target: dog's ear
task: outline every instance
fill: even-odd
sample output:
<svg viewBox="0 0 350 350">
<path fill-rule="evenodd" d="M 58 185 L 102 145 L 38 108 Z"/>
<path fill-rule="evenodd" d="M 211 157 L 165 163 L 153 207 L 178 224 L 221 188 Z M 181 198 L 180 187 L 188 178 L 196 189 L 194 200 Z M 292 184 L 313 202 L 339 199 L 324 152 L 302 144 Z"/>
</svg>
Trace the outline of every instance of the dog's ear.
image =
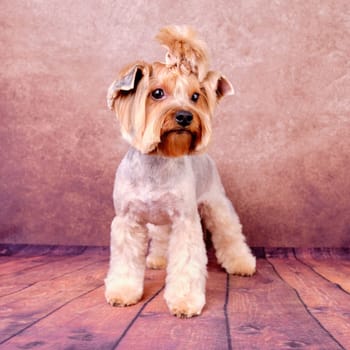
<svg viewBox="0 0 350 350">
<path fill-rule="evenodd" d="M 129 65 L 122 70 L 119 75 L 119 78 L 112 83 L 108 89 L 107 96 L 107 104 L 110 110 L 114 110 L 114 104 L 116 99 L 120 94 L 127 95 L 127 94 L 135 91 L 140 80 L 147 74 L 148 74 L 149 66 L 146 62 L 137 62 L 135 64 Z"/>
<path fill-rule="evenodd" d="M 223 75 L 219 72 L 215 71 L 209 71 L 203 83 L 207 89 L 209 89 L 215 93 L 218 102 L 222 97 L 226 96 L 235 94 L 234 93 L 234 89 L 230 81 Z"/>
<path fill-rule="evenodd" d="M 126 67 L 121 71 L 118 79 L 112 83 L 108 90 L 107 101 L 109 108 L 115 111 L 118 120 L 120 124 L 120 129 L 124 139 L 136 148 L 141 149 L 142 145 L 142 137 L 146 123 L 146 104 L 148 93 L 149 80 L 152 69 L 152 66 L 145 62 L 139 61 Z"/>
<path fill-rule="evenodd" d="M 218 97 L 218 100 L 225 96 L 234 95 L 234 89 L 231 83 L 226 77 L 222 75 L 218 80 L 217 82 L 216 93 Z"/>
<path fill-rule="evenodd" d="M 224 97 L 234 94 L 234 89 L 230 81 L 223 75 L 219 72 L 215 71 L 210 71 L 205 78 L 202 83 L 207 96 L 207 100 L 209 105 L 210 110 L 213 112 L 217 103 Z"/>
</svg>

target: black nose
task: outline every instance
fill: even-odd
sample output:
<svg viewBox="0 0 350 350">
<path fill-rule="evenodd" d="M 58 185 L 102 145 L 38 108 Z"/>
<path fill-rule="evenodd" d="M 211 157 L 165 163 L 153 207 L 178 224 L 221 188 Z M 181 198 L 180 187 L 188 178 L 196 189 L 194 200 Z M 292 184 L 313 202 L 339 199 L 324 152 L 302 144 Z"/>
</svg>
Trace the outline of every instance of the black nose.
<svg viewBox="0 0 350 350">
<path fill-rule="evenodd" d="M 193 119 L 193 116 L 191 112 L 185 111 L 178 111 L 175 115 L 175 119 L 178 124 L 183 127 L 189 126 L 191 123 Z"/>
</svg>

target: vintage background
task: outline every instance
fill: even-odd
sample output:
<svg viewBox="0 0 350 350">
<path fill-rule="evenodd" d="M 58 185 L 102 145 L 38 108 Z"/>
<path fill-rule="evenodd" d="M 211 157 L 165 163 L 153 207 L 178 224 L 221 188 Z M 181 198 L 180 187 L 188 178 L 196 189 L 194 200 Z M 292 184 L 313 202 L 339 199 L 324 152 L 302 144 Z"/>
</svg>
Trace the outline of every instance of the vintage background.
<svg viewBox="0 0 350 350">
<path fill-rule="evenodd" d="M 214 128 L 214 137 L 210 152 L 216 161 L 228 193 L 239 213 L 250 244 L 254 246 L 350 246 L 350 6 L 348 0 L 291 1 L 285 0 L 184 1 L 58 0 L 0 0 L 0 13 L 0 243 L 74 244 L 105 245 L 109 244 L 109 228 L 113 213 L 111 196 L 115 170 L 127 147 L 121 138 L 113 113 L 107 110 L 105 100 L 106 90 L 124 64 L 136 59 L 163 60 L 164 51 L 153 39 L 159 28 L 167 24 L 189 24 L 195 27 L 207 41 L 212 53 L 212 67 L 221 71 L 234 83 L 236 96 L 225 99 L 218 108 Z"/>
</svg>

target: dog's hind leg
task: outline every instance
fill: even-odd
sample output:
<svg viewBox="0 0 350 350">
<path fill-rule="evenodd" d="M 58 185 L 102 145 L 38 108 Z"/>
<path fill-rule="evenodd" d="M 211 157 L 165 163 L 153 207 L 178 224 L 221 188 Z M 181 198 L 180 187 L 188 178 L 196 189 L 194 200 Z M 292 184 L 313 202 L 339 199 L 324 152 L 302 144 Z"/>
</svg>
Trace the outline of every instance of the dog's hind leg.
<svg viewBox="0 0 350 350">
<path fill-rule="evenodd" d="M 157 226 L 149 224 L 147 226 L 150 239 L 151 239 L 149 247 L 149 252 L 146 260 L 146 264 L 148 268 L 155 269 L 162 269 L 166 268 L 167 262 L 168 245 L 169 239 L 169 235 L 171 228 L 169 225 L 165 225 Z"/>
</svg>

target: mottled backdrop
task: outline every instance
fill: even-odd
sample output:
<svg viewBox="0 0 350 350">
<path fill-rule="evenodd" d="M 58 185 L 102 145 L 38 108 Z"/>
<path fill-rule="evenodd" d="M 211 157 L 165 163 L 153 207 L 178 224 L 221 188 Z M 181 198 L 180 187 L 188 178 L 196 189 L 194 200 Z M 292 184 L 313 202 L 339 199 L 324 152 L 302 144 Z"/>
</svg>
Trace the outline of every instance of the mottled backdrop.
<svg viewBox="0 0 350 350">
<path fill-rule="evenodd" d="M 127 147 L 121 138 L 113 114 L 107 110 L 105 101 L 106 89 L 123 65 L 137 59 L 162 60 L 164 52 L 153 39 L 159 28 L 167 24 L 189 24 L 195 27 L 207 41 L 211 50 L 213 68 L 221 70 L 235 84 L 236 96 L 225 99 L 218 109 L 214 127 L 214 137 L 210 152 L 216 160 L 226 188 L 240 215 L 250 244 L 254 246 L 350 246 L 350 59 L 350 6 L 348 0 L 299 1 L 279 0 L 272 1 L 253 0 L 152 1 L 92 0 L 1 0 L 0 5 L 0 225 L 0 243 L 82 244 L 105 245 L 109 243 L 109 227 L 113 214 L 111 195 L 115 169 Z"/>
</svg>

